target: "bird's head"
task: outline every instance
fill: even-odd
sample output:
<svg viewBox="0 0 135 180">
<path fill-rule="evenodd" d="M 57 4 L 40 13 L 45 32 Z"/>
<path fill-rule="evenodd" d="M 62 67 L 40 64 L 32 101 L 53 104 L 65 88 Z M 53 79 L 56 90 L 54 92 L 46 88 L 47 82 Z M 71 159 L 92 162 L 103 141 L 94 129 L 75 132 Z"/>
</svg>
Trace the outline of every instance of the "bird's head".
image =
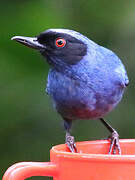
<svg viewBox="0 0 135 180">
<path fill-rule="evenodd" d="M 64 63 L 68 65 L 71 65 L 76 64 L 83 59 L 83 58 L 87 53 L 87 43 L 88 39 L 86 37 L 79 33 L 75 31 L 66 29 L 50 29 L 43 32 L 39 35 L 35 37 L 13 36 L 12 40 L 15 40 L 20 43 L 31 48 L 33 48 L 39 51 L 43 56 L 47 58 L 48 62 L 53 65 L 54 64 L 59 64 Z"/>
</svg>

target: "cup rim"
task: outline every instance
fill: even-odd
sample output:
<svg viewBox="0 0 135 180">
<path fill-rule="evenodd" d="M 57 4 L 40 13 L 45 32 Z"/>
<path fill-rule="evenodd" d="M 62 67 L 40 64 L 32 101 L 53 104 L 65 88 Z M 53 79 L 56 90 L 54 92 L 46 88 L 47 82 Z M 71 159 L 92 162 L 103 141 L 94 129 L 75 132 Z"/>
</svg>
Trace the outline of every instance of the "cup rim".
<svg viewBox="0 0 135 180">
<path fill-rule="evenodd" d="M 75 153 L 67 152 L 61 149 L 65 149 L 66 147 L 66 145 L 64 144 L 58 144 L 60 145 L 53 146 L 51 149 L 51 153 L 55 154 L 57 156 L 62 157 L 64 156 L 65 158 L 76 159 L 92 160 L 93 158 L 94 162 L 96 160 L 100 161 L 98 160 L 111 161 L 123 161 L 134 162 L 135 164 L 135 155 L 124 155 L 126 154 L 121 155 L 115 154 L 116 155 L 110 154 L 112 155 L 106 154 L 94 154 L 82 153 L 78 152 L 80 153 Z M 98 144 L 101 145 L 108 144 L 108 146 L 110 142 L 107 140 L 96 140 L 92 141 L 88 141 L 76 142 L 77 147 L 79 145 L 81 145 L 79 146 L 88 144 L 91 145 L 95 145 L 93 144 L 98 145 Z M 135 139 L 120 139 L 120 144 L 135 144 Z"/>
</svg>

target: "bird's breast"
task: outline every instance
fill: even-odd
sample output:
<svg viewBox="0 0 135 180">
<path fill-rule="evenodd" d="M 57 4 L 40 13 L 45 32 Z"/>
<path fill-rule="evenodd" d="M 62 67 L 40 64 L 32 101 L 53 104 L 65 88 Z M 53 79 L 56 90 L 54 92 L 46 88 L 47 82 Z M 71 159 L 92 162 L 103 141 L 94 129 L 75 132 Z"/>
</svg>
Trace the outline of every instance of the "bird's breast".
<svg viewBox="0 0 135 180">
<path fill-rule="evenodd" d="M 107 85 L 107 82 L 102 82 L 102 78 L 98 79 L 96 77 L 95 81 L 96 81 L 94 85 L 93 79 L 89 79 L 89 83 L 86 83 L 80 79 L 72 78 L 54 70 L 51 70 L 48 77 L 48 82 L 47 87 L 49 95 L 51 96 L 54 102 L 56 108 L 59 113 L 63 116 L 71 119 L 82 119 L 97 118 L 102 116 L 111 111 L 120 100 L 122 96 L 123 92 L 123 89 L 119 86 L 114 85 L 110 87 L 110 84 Z"/>
</svg>

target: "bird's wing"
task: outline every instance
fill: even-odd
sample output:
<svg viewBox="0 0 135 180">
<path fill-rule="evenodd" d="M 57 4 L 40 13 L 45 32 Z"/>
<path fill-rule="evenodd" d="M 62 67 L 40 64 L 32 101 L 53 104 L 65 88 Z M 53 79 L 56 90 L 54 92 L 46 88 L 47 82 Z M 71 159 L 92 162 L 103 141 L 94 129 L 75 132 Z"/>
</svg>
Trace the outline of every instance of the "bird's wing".
<svg viewBox="0 0 135 180">
<path fill-rule="evenodd" d="M 128 86 L 129 85 L 129 81 L 128 76 L 125 80 L 125 86 Z"/>
<path fill-rule="evenodd" d="M 101 46 L 99 46 L 100 52 L 101 52 L 103 56 L 102 56 L 105 60 L 106 58 L 106 64 L 107 62 L 109 69 L 110 67 L 110 72 L 111 70 L 111 69 L 115 71 L 116 72 L 119 79 L 121 83 L 124 87 L 128 86 L 129 82 L 129 81 L 126 70 L 122 62 L 116 54 L 110 50 Z"/>
<path fill-rule="evenodd" d="M 122 82 L 123 86 L 125 86 L 125 87 L 129 85 L 129 80 L 127 74 L 127 73 L 123 64 L 121 63 L 115 70 L 118 74 Z"/>
</svg>

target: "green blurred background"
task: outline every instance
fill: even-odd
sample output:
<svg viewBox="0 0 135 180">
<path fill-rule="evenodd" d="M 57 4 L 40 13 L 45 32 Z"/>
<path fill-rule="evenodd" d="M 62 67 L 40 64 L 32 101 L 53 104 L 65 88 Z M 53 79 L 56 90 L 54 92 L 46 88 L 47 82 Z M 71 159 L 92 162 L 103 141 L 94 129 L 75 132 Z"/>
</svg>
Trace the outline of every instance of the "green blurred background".
<svg viewBox="0 0 135 180">
<path fill-rule="evenodd" d="M 65 135 L 61 118 L 52 107 L 51 102 L 45 91 L 46 82 L 49 66 L 43 59 L 38 52 L 23 46 L 10 40 L 13 35 L 34 36 L 49 28 L 67 28 L 76 30 L 87 36 L 99 44 L 109 48 L 116 52 L 118 56 L 122 59 L 126 67 L 129 76 L 130 82 L 122 101 L 116 109 L 106 117 L 113 127 L 117 129 L 121 138 L 135 138 L 135 130 L 134 113 L 135 115 L 134 86 L 135 46 L 135 0 L 124 0 L 115 1 L 101 0 L 62 0 L 56 1 L 52 0 L 19 0 L 6 0 L 0 2 L 0 88 L 0 171 L 1 177 L 7 168 L 16 162 L 25 161 L 49 161 L 49 149 L 54 145 L 64 143 Z M 91 140 L 104 138 L 108 136 L 108 132 L 99 121 L 77 121 L 73 127 L 72 133 L 75 137 L 77 141 Z M 53 179 L 51 178 L 45 178 L 38 177 L 30 179 Z"/>
</svg>

